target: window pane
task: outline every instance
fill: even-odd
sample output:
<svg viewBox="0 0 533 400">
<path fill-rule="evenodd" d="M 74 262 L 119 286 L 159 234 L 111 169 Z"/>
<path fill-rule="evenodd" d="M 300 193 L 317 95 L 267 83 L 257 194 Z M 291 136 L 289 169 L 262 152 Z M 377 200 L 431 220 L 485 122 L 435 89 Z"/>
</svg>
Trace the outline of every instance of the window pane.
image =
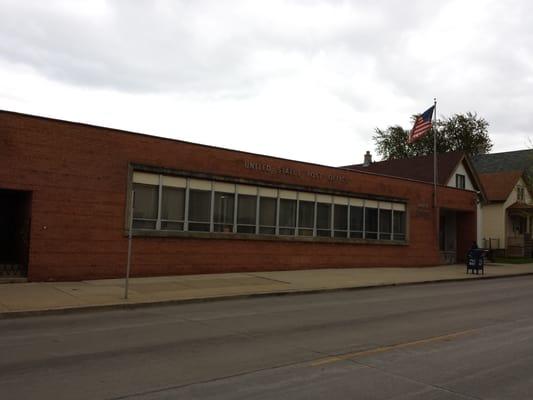
<svg viewBox="0 0 533 400">
<path fill-rule="evenodd" d="M 275 234 L 276 218 L 276 209 L 277 199 L 273 198 L 265 197 L 260 197 L 260 214 L 259 218 L 260 226 L 260 233 L 267 234 Z"/>
<path fill-rule="evenodd" d="M 334 237 L 347 237 L 348 217 L 347 213 L 348 209 L 348 205 L 344 205 L 334 204 Z"/>
<path fill-rule="evenodd" d="M 314 224 L 314 212 L 315 206 L 314 202 L 304 201 L 299 201 L 299 227 L 306 228 L 313 228 Z"/>
<path fill-rule="evenodd" d="M 156 220 L 139 220 L 134 219 L 133 222 L 133 229 L 156 229 Z"/>
<path fill-rule="evenodd" d="M 180 231 L 184 230 L 184 224 L 181 222 L 165 221 L 161 221 L 161 229 L 164 230 L 173 230 Z"/>
<path fill-rule="evenodd" d="M 210 191 L 195 190 L 191 189 L 189 193 L 189 208 L 188 212 L 189 224 L 189 230 L 194 231 L 209 231 L 211 195 Z"/>
<path fill-rule="evenodd" d="M 233 232 L 234 206 L 234 194 L 232 193 L 215 192 L 214 197 L 214 232 Z"/>
<path fill-rule="evenodd" d="M 292 235 L 295 233 L 296 221 L 296 213 L 297 201 L 295 200 L 281 199 L 280 202 L 279 225 L 280 227 L 279 233 L 282 235 Z"/>
<path fill-rule="evenodd" d="M 380 231 L 379 238 L 383 240 L 389 240 L 391 239 L 392 217 L 392 211 L 390 210 L 380 210 L 380 215 L 379 219 L 380 227 Z"/>
<path fill-rule="evenodd" d="M 298 235 L 301 236 L 306 236 L 310 237 L 313 236 L 313 229 L 309 228 L 299 228 L 298 231 Z"/>
<path fill-rule="evenodd" d="M 268 227 L 260 226 L 259 232 L 260 234 L 264 234 L 275 235 L 276 232 L 275 227 Z"/>
<path fill-rule="evenodd" d="M 456 174 L 456 187 L 461 189 L 465 189 L 465 175 L 460 174 Z"/>
<path fill-rule="evenodd" d="M 365 237 L 371 239 L 377 239 L 378 221 L 378 209 L 374 208 L 365 208 Z"/>
<path fill-rule="evenodd" d="M 314 213 L 315 203 L 310 201 L 299 201 L 299 225 L 298 234 L 301 236 L 313 236 L 314 217 Z"/>
<path fill-rule="evenodd" d="M 317 228 L 322 229 L 330 229 L 331 227 L 331 204 L 318 203 L 317 206 Z"/>
<path fill-rule="evenodd" d="M 255 226 L 247 225 L 238 225 L 237 228 L 237 232 L 240 233 L 248 233 L 253 234 L 256 232 L 256 228 Z"/>
<path fill-rule="evenodd" d="M 155 229 L 156 225 L 158 205 L 159 190 L 159 186 L 140 184 L 133 184 L 134 195 L 133 224 L 133 228 L 140 229 Z"/>
<path fill-rule="evenodd" d="M 183 221 L 184 219 L 185 193 L 185 189 L 181 188 L 163 187 L 162 190 L 162 203 L 161 218 L 162 220 Z"/>
<path fill-rule="evenodd" d="M 257 197 L 252 195 L 240 195 L 240 193 L 238 197 L 237 228 L 237 232 L 244 233 L 255 233 L 256 217 L 256 211 Z"/>
<path fill-rule="evenodd" d="M 355 206 L 350 206 L 350 238 L 363 238 L 363 207 Z"/>
<path fill-rule="evenodd" d="M 141 184 L 133 184 L 134 193 L 134 218 L 149 219 L 157 219 L 157 214 L 158 200 L 159 190 L 158 186 L 147 185 Z"/>
<path fill-rule="evenodd" d="M 348 206 L 337 204 L 335 204 L 333 211 L 333 227 L 334 231 L 333 236 L 338 237 L 348 237 Z"/>
<path fill-rule="evenodd" d="M 334 207 L 334 229 L 337 230 L 347 230 L 347 206 L 345 205 L 340 205 L 336 204 Z"/>
<path fill-rule="evenodd" d="M 403 211 L 395 211 L 393 212 L 394 224 L 394 240 L 405 240 L 406 236 L 405 237 L 406 231 L 405 212 Z"/>
<path fill-rule="evenodd" d="M 197 223 L 189 222 L 188 228 L 189 226 L 189 231 L 202 232 L 209 232 L 210 230 L 210 224 L 208 223 Z"/>
<path fill-rule="evenodd" d="M 331 236 L 331 204 L 317 203 L 317 236 Z"/>
</svg>

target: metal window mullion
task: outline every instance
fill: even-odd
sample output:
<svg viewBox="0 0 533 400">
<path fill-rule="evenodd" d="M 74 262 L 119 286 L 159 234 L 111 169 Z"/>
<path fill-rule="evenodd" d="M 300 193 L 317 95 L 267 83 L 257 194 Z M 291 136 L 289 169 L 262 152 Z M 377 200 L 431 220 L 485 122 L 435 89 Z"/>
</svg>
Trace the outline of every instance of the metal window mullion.
<svg viewBox="0 0 533 400">
<path fill-rule="evenodd" d="M 158 194 L 158 204 L 157 215 L 156 226 L 156 230 L 160 230 L 161 228 L 161 217 L 162 197 L 162 175 L 159 175 Z"/>
<path fill-rule="evenodd" d="M 214 202 L 215 194 L 213 186 L 213 182 L 211 182 L 211 192 L 210 211 L 210 220 L 209 218 L 210 224 L 210 232 L 214 232 Z"/>
</svg>

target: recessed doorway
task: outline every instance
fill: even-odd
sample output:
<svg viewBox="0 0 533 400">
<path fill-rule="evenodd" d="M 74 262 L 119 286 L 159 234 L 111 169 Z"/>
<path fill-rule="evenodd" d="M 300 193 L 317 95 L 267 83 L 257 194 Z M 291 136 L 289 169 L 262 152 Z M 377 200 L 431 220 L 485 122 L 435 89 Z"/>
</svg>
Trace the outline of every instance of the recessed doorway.
<svg viewBox="0 0 533 400">
<path fill-rule="evenodd" d="M 0 277 L 4 276 L 27 276 L 29 253 L 29 245 L 31 214 L 31 192 L 23 191 L 0 189 Z"/>
</svg>

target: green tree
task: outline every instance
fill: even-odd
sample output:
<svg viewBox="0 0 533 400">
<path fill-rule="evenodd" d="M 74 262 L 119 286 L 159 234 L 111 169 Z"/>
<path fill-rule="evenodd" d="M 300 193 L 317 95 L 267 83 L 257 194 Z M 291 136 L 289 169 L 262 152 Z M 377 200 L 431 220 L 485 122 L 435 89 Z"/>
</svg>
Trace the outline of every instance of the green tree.
<svg viewBox="0 0 533 400">
<path fill-rule="evenodd" d="M 373 138 L 376 147 L 376 151 L 384 159 L 408 158 L 425 155 L 433 154 L 433 135 L 437 133 L 437 152 L 440 153 L 461 150 L 470 155 L 489 153 L 493 145 L 488 133 L 488 122 L 474 113 L 469 112 L 465 114 L 456 114 L 451 117 L 436 121 L 432 130 L 424 137 L 411 144 L 407 143 L 409 132 L 400 126 L 391 126 L 384 130 L 376 128 Z"/>
<path fill-rule="evenodd" d="M 529 138 L 528 139 L 528 145 L 527 145 L 530 150 L 528 160 L 529 158 L 529 164 L 530 165 L 525 168 L 524 177 L 530 191 L 533 195 L 533 139 Z"/>
</svg>

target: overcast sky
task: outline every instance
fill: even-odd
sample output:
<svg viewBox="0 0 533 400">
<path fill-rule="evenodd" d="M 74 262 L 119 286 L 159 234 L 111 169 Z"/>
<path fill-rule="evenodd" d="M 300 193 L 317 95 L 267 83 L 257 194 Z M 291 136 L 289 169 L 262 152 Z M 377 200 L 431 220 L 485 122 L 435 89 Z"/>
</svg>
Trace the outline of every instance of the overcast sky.
<svg viewBox="0 0 533 400">
<path fill-rule="evenodd" d="M 533 133 L 533 2 L 529 0 L 483 1 L 479 0 L 439 1 L 373 1 L 189 0 L 106 1 L 102 0 L 0 0 L 0 109 L 66 119 L 236 149 L 336 166 L 362 161 L 364 151 L 374 149 L 372 138 L 374 128 L 398 124 L 410 129 L 410 116 L 428 109 L 436 96 L 439 116 L 472 111 L 489 121 L 495 152 L 525 148 Z"/>
</svg>

